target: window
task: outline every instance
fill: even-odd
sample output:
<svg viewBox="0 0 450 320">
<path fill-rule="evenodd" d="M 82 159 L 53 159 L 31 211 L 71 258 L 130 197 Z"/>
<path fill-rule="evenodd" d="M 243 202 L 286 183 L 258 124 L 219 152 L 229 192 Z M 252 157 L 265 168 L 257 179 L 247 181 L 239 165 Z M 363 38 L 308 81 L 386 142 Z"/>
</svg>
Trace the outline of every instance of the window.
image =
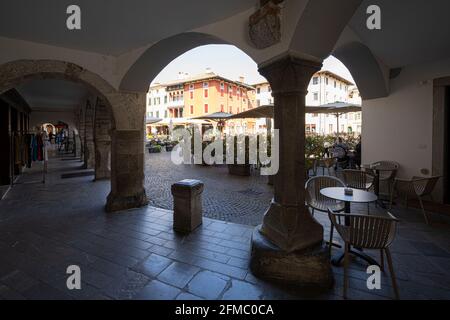
<svg viewBox="0 0 450 320">
<path fill-rule="evenodd" d="M 319 78 L 317 77 L 313 77 L 312 81 L 313 85 L 317 85 L 319 81 Z"/>
<path fill-rule="evenodd" d="M 257 107 L 260 107 L 260 100 L 258 99 L 256 100 L 257 104 Z"/>
<path fill-rule="evenodd" d="M 325 84 L 328 85 L 328 78 L 326 76 L 325 80 Z"/>
<path fill-rule="evenodd" d="M 268 104 L 272 104 L 272 99 L 270 97 L 268 100 Z"/>
<path fill-rule="evenodd" d="M 224 88 L 224 82 L 221 82 L 220 85 L 220 89 L 223 90 Z"/>
<path fill-rule="evenodd" d="M 194 92 L 192 91 L 190 91 L 190 99 L 193 99 L 194 97 Z"/>
<path fill-rule="evenodd" d="M 164 113 L 164 117 L 167 118 L 167 110 L 165 110 Z"/>
<path fill-rule="evenodd" d="M 224 112 L 224 106 L 225 105 L 221 104 L 220 111 L 223 112 Z"/>
<path fill-rule="evenodd" d="M 225 90 L 221 89 L 221 97 L 225 96 L 224 95 L 224 91 Z"/>
<path fill-rule="evenodd" d="M 268 86 L 268 92 L 271 92 L 272 91 L 271 86 Z"/>
<path fill-rule="evenodd" d="M 329 132 L 332 133 L 333 131 L 333 124 L 329 124 Z"/>
<path fill-rule="evenodd" d="M 194 84 L 190 84 L 189 87 L 190 92 L 191 91 L 194 90 Z"/>
<path fill-rule="evenodd" d="M 315 92 L 313 94 L 313 99 L 314 101 L 318 101 L 318 94 L 319 93 Z"/>
<path fill-rule="evenodd" d="M 208 104 L 205 104 L 204 107 L 204 112 L 207 113 L 208 113 Z"/>
<path fill-rule="evenodd" d="M 257 94 L 260 94 L 260 90 L 261 91 L 259 87 L 257 89 Z"/>
<path fill-rule="evenodd" d="M 150 107 L 152 104 L 152 98 L 150 97 L 148 102 Z"/>
<path fill-rule="evenodd" d="M 229 113 L 233 113 L 233 109 L 232 106 L 229 106 Z"/>
<path fill-rule="evenodd" d="M 209 83 L 207 82 L 203 82 L 203 88 L 208 88 L 209 87 Z"/>
<path fill-rule="evenodd" d="M 194 107 L 192 104 L 190 107 L 190 114 L 193 114 L 194 112 Z"/>
<path fill-rule="evenodd" d="M 156 111 L 156 118 L 159 118 L 159 111 Z"/>
<path fill-rule="evenodd" d="M 337 82 L 335 80 L 334 82 L 334 88 L 338 87 L 337 86 Z"/>
<path fill-rule="evenodd" d="M 208 98 L 208 89 L 204 89 L 204 97 L 207 98 Z"/>
<path fill-rule="evenodd" d="M 150 112 L 150 117 L 153 117 L 153 112 Z"/>
<path fill-rule="evenodd" d="M 164 98 L 164 103 L 167 104 L 167 95 L 165 95 Z"/>
<path fill-rule="evenodd" d="M 340 90 L 342 90 L 342 84 L 341 82 L 339 88 L 340 86 Z"/>
</svg>

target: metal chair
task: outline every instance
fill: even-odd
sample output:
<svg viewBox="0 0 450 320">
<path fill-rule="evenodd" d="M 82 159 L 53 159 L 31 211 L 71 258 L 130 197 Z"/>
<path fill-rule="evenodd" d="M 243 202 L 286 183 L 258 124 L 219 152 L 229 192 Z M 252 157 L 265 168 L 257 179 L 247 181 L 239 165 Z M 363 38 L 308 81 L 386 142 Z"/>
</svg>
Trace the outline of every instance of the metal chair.
<svg viewBox="0 0 450 320">
<path fill-rule="evenodd" d="M 406 207 L 408 208 L 408 198 L 414 198 L 418 199 L 426 224 L 429 224 L 429 220 L 423 204 L 422 198 L 431 194 L 440 176 L 420 177 L 415 176 L 410 179 L 403 179 L 395 178 L 391 195 L 390 200 L 390 204 L 389 208 L 391 208 L 395 192 L 399 196 L 403 196 L 405 200 Z"/>
<path fill-rule="evenodd" d="M 353 169 L 345 169 L 343 172 L 344 181 L 347 187 L 368 191 L 373 187 L 374 179 L 373 175 L 370 174 L 366 171 L 357 170 Z"/>
<path fill-rule="evenodd" d="M 381 160 L 383 161 L 378 161 L 371 164 L 369 168 L 375 169 L 378 167 L 384 169 L 379 171 L 379 182 L 387 182 L 388 188 L 388 194 L 390 195 L 392 190 L 391 186 L 395 177 L 400 166 L 397 162 L 393 161 Z"/>
<path fill-rule="evenodd" d="M 337 159 L 335 158 L 324 158 L 320 160 L 320 165 L 322 168 L 322 174 L 325 175 L 325 169 L 327 169 L 328 176 L 329 174 L 330 176 L 330 168 L 334 168 L 337 162 Z M 336 172 L 334 172 L 334 175 L 336 175 Z"/>
<path fill-rule="evenodd" d="M 312 170 L 312 176 L 316 176 L 317 174 L 317 160 L 314 158 L 305 158 L 305 178 L 308 179 L 309 179 L 310 175 L 310 171 Z"/>
<path fill-rule="evenodd" d="M 339 212 L 344 210 L 344 202 L 328 198 L 322 195 L 320 192 L 321 189 L 329 187 L 345 187 L 344 183 L 339 179 L 335 177 L 331 176 L 317 176 L 309 179 L 305 184 L 305 188 L 306 192 L 305 197 L 306 204 L 312 209 L 313 216 L 315 210 L 326 212 L 330 208 L 335 211 Z"/>
<path fill-rule="evenodd" d="M 347 187 L 369 191 L 374 185 L 374 176 L 369 173 L 370 172 L 352 169 L 345 169 L 343 172 L 344 181 Z M 370 205 L 371 204 L 367 203 L 367 208 L 369 214 L 370 211 Z"/>
<path fill-rule="evenodd" d="M 381 268 L 384 272 L 384 253 L 386 256 L 396 300 L 400 298 L 394 270 L 390 251 L 388 247 L 394 239 L 398 219 L 388 212 L 386 217 L 382 216 L 375 216 L 340 213 L 336 213 L 329 208 L 328 215 L 331 222 L 330 241 L 332 240 L 335 227 L 345 244 L 344 263 L 344 282 L 343 295 L 345 299 L 347 298 L 348 278 L 349 251 L 351 246 L 361 249 L 367 249 L 380 250 Z M 329 251 L 331 256 L 332 246 L 329 246 Z"/>
</svg>

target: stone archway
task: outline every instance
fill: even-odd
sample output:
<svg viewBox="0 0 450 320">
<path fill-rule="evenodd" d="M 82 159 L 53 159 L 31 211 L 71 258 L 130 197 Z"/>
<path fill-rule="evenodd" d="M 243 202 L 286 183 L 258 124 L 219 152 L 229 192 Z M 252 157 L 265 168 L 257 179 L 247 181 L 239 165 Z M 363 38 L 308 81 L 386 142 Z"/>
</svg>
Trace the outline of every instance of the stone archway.
<svg viewBox="0 0 450 320">
<path fill-rule="evenodd" d="M 27 81 L 37 79 L 62 79 L 84 84 L 91 92 L 100 97 L 102 102 L 110 111 L 112 124 L 110 129 L 111 137 L 111 191 L 107 198 L 106 211 L 117 211 L 144 205 L 148 203 L 143 184 L 144 180 L 143 159 L 143 134 L 145 107 L 145 94 L 139 93 L 125 93 L 119 91 L 98 75 L 74 63 L 55 60 L 16 60 L 0 65 L 0 94 Z"/>
</svg>

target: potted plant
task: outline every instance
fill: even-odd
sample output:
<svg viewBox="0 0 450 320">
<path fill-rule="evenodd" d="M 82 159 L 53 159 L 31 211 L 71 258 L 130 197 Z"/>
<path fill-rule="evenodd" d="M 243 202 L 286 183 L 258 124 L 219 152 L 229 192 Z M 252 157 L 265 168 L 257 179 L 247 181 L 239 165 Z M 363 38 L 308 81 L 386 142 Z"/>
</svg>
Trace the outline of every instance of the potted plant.
<svg viewBox="0 0 450 320">
<path fill-rule="evenodd" d="M 162 148 L 161 146 L 154 141 L 151 141 L 148 147 L 149 154 L 150 153 L 160 153 Z"/>
</svg>

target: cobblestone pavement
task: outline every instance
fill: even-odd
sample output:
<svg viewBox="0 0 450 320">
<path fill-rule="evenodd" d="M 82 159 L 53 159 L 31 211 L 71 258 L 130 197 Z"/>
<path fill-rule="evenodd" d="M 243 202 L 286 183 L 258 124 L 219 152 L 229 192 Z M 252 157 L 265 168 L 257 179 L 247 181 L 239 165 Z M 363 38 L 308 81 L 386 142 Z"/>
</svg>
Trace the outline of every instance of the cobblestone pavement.
<svg viewBox="0 0 450 320">
<path fill-rule="evenodd" d="M 249 177 L 234 176 L 229 174 L 226 165 L 216 166 L 188 165 L 175 165 L 171 160 L 168 151 L 154 154 L 146 153 L 145 158 L 145 188 L 151 204 L 156 207 L 173 210 L 173 200 L 170 189 L 172 184 L 184 179 L 197 179 L 204 182 L 204 191 L 202 196 L 204 216 L 215 219 L 255 226 L 262 222 L 262 218 L 269 205 L 273 195 L 273 187 L 267 184 L 267 176 L 260 176 L 256 171 Z"/>
<path fill-rule="evenodd" d="M 56 159 L 49 163 L 50 173 L 45 184 L 40 183 L 41 173 L 38 166 L 26 173 L 0 203 L 0 299 L 261 299 L 342 299 L 343 267 L 333 267 L 335 286 L 323 293 L 277 285 L 253 276 L 248 267 L 252 227 L 205 218 L 202 225 L 186 237 L 172 231 L 173 217 L 171 211 L 155 208 L 150 206 L 111 214 L 104 213 L 105 200 L 110 188 L 109 181 L 92 182 L 92 176 L 61 179 L 61 173 L 82 172 L 79 160 L 63 161 Z M 430 215 L 432 226 L 424 224 L 420 211 L 412 209 L 405 210 L 400 207 L 393 211 L 400 219 L 397 235 L 391 247 L 400 293 L 402 299 L 450 299 L 450 226 L 447 220 L 435 214 Z M 367 290 L 366 264 L 357 259 L 352 259 L 349 272 L 349 299 L 392 299 L 393 293 L 389 273 L 382 273 L 380 290 Z M 73 264 L 79 265 L 82 271 L 82 290 L 68 290 L 66 268 Z M 328 239 L 329 221 L 325 214 L 316 213 L 315 217 L 324 227 L 324 238 Z M 352 206 L 352 212 L 366 213 L 367 207 L 363 206 Z M 366 252 L 378 260 L 378 252 Z M 371 212 L 380 212 L 378 208 L 372 207 Z M 335 241 L 341 240 L 336 234 Z M 340 253 L 336 247 L 334 254 Z"/>
</svg>

